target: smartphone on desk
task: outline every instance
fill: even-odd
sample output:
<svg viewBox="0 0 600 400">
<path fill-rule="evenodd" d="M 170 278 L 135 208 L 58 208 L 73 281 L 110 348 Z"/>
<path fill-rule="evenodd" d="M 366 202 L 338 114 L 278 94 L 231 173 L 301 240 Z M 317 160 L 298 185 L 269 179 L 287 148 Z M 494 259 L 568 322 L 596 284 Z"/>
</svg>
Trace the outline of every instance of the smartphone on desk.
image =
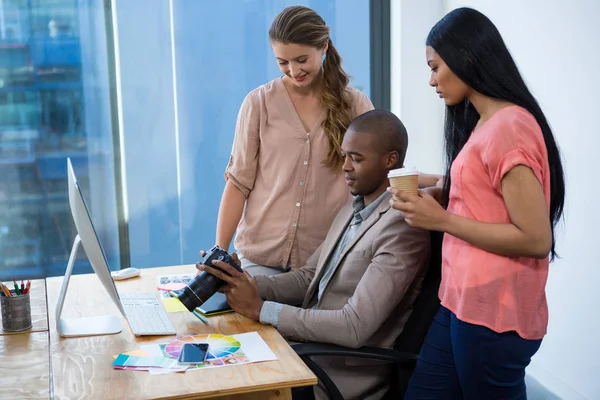
<svg viewBox="0 0 600 400">
<path fill-rule="evenodd" d="M 208 353 L 208 343 L 187 343 L 183 345 L 178 361 L 178 362 L 182 364 L 200 364 L 204 363 Z"/>
</svg>

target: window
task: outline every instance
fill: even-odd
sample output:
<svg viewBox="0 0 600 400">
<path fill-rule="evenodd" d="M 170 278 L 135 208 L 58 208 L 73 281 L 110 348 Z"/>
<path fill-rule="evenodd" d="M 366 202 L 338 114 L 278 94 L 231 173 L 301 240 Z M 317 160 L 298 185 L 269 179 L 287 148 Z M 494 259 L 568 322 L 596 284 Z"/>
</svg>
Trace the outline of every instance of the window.
<svg viewBox="0 0 600 400">
<path fill-rule="evenodd" d="M 352 76 L 351 85 L 370 95 L 370 33 L 368 0 L 330 0 L 300 1 L 272 0 L 218 1 L 176 0 L 149 3 L 144 0 L 129 0 L 116 2 L 116 10 L 121 82 L 125 170 L 126 175 L 129 239 L 131 266 L 144 267 L 196 263 L 199 249 L 207 249 L 214 244 L 218 208 L 224 184 L 223 173 L 230 155 L 237 115 L 241 104 L 249 91 L 281 75 L 268 41 L 268 30 L 274 17 L 285 7 L 299 3 L 315 9 L 331 27 L 333 43 L 343 57 L 345 70 Z"/>
<path fill-rule="evenodd" d="M 160 266 L 193 263 L 198 260 L 198 251 L 213 245 L 219 203 L 224 185 L 223 172 L 229 158 L 238 110 L 247 92 L 281 75 L 268 42 L 268 30 L 274 17 L 288 5 L 303 4 L 316 10 L 331 27 L 333 43 L 344 59 L 344 68 L 352 76 L 351 85 L 371 96 L 372 68 L 372 0 L 234 0 L 212 1 L 184 0 L 0 0 L 0 279 L 63 275 L 75 235 L 67 194 L 66 158 L 70 156 L 111 268 Z M 91 272 L 82 250 L 74 272 Z"/>
<path fill-rule="evenodd" d="M 93 34 L 92 27 L 103 29 L 103 11 L 102 7 L 79 9 L 77 0 L 1 0 L 0 8 L 0 279 L 15 279 L 62 274 L 66 266 L 75 232 L 68 203 L 66 177 L 66 158 L 71 158 L 111 265 L 118 269 L 118 242 L 114 236 L 116 224 L 114 185 L 112 166 L 112 138 L 109 103 L 102 98 L 108 91 L 106 52 L 103 38 Z M 90 272 L 82 251 L 75 272 Z M 96 22 L 85 32 L 79 31 L 83 17 L 88 22 Z M 98 123 L 98 119 L 107 119 L 106 124 Z"/>
</svg>

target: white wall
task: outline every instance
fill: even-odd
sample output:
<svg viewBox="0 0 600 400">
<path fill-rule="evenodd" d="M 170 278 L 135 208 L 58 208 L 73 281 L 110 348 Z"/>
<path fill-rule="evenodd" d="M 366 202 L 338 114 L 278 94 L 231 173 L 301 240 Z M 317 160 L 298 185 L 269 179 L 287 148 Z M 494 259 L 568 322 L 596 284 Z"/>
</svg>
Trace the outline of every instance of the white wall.
<svg viewBox="0 0 600 400">
<path fill-rule="evenodd" d="M 444 158 L 441 139 L 443 134 L 443 103 L 428 85 L 430 70 L 426 64 L 425 49 L 425 40 L 430 28 L 444 15 L 443 2 L 439 0 L 393 0 L 391 4 L 391 78 L 392 82 L 391 105 L 392 110 L 402 121 L 408 130 L 409 144 L 405 165 L 417 167 L 421 171 L 431 173 L 443 173 Z"/>
<path fill-rule="evenodd" d="M 598 252 L 599 244 L 600 211 L 597 200 L 600 198 L 597 159 L 600 147 L 600 0 L 494 0 L 451 1 L 451 0 L 430 3 L 442 3 L 444 13 L 461 6 L 469 6 L 484 12 L 499 28 L 523 75 L 547 116 L 564 156 L 568 193 L 564 221 L 558 238 L 558 249 L 561 258 L 551 265 L 547 292 L 550 311 L 549 332 L 527 373 L 562 399 L 600 399 L 600 312 L 596 295 L 600 293 L 600 258 Z M 416 44 L 406 37 L 405 28 L 399 33 L 398 21 L 411 26 L 415 21 L 420 22 L 414 32 L 422 42 L 426 33 L 434 23 L 422 27 L 421 22 L 395 11 L 392 23 L 394 37 L 391 46 L 408 45 L 407 49 L 400 49 L 401 56 L 395 56 L 392 72 L 399 75 L 393 79 L 394 109 L 407 123 L 414 123 L 418 110 L 429 108 L 432 118 L 422 125 L 427 142 L 421 149 L 410 148 L 411 156 L 427 157 L 427 148 L 442 146 L 441 125 L 434 126 L 441 117 L 433 115 L 438 110 L 431 99 L 431 92 L 413 60 L 406 60 L 401 55 L 411 56 Z M 431 165 L 439 159 L 437 152 L 432 152 L 428 162 L 419 162 L 416 165 Z M 424 63 L 424 54 L 416 54 L 417 63 Z M 409 76 L 419 77 L 413 87 Z M 412 98 L 419 100 L 415 104 L 406 104 Z M 415 127 L 410 127 L 413 140 Z M 414 15 L 419 15 L 412 6 Z"/>
</svg>

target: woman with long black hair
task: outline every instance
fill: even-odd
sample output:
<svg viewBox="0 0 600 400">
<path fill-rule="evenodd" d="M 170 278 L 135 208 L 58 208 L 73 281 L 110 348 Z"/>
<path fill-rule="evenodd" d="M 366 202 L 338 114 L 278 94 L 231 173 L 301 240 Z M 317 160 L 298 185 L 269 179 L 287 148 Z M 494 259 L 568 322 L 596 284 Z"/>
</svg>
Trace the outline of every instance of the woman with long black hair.
<svg viewBox="0 0 600 400">
<path fill-rule="evenodd" d="M 526 399 L 525 368 L 539 348 L 547 329 L 548 313 L 545 291 L 550 259 L 556 256 L 554 227 L 562 216 L 565 192 L 564 175 L 558 148 L 548 123 L 539 105 L 526 86 L 498 30 L 486 16 L 471 8 L 460 8 L 449 13 L 432 28 L 426 40 L 427 63 L 431 69 L 430 84 L 446 103 L 445 133 L 447 170 L 441 205 L 426 191 L 411 196 L 391 189 L 400 200 L 392 203 L 412 226 L 445 232 L 442 256 L 442 279 L 439 292 L 441 306 L 427 335 L 405 399 Z"/>
</svg>

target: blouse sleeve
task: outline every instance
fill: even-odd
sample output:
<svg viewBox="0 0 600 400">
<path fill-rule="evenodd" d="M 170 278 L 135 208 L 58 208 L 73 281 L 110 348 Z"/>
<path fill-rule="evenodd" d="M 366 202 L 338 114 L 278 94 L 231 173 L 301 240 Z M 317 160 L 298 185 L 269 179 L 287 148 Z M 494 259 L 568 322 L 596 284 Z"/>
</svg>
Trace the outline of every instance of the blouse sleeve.
<svg viewBox="0 0 600 400">
<path fill-rule="evenodd" d="M 361 115 L 366 112 L 374 109 L 373 105 L 369 98 L 362 92 L 352 88 L 351 94 L 352 92 L 352 105 L 353 119 Z"/>
<path fill-rule="evenodd" d="M 543 167 L 547 161 L 545 147 L 541 130 L 534 117 L 529 114 L 511 114 L 498 124 L 498 128 L 490 136 L 482 150 L 482 161 L 495 189 L 501 192 L 502 179 L 511 169 L 518 165 L 522 165 L 531 169 L 540 183 L 544 184 Z"/>
<path fill-rule="evenodd" d="M 254 185 L 258 163 L 260 122 L 260 102 L 259 95 L 255 92 L 251 92 L 244 100 L 240 109 L 237 120 L 234 140 L 231 154 L 229 162 L 225 172 L 225 179 L 230 181 L 237 188 L 247 197 L 252 190 Z"/>
</svg>

